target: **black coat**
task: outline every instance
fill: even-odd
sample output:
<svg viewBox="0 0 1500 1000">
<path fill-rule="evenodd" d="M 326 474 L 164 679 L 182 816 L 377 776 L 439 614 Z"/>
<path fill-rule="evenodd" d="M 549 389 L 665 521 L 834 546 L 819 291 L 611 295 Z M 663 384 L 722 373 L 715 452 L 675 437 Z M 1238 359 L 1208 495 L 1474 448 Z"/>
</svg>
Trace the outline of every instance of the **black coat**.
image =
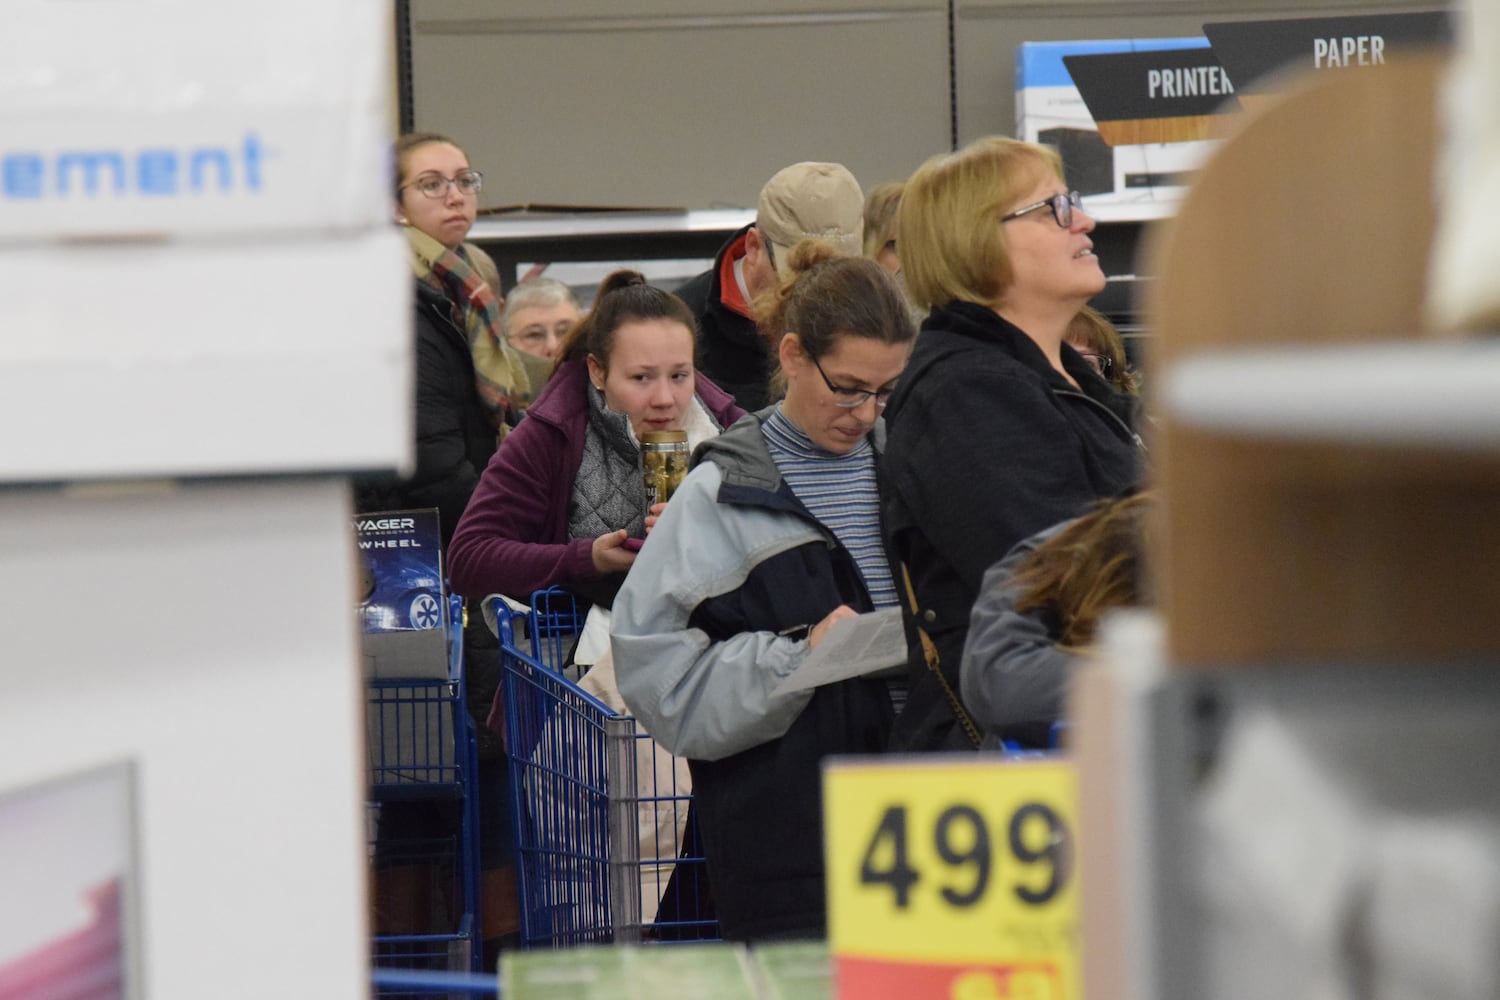
<svg viewBox="0 0 1500 1000">
<path fill-rule="evenodd" d="M 1084 512 L 1095 501 L 1136 488 L 1142 472 L 1142 448 L 1135 432 L 1137 400 L 1114 390 L 1068 346 L 1063 346 L 1064 366 L 1082 388 L 1076 389 L 1054 369 L 1028 335 L 983 306 L 955 301 L 931 312 L 886 412 L 888 439 L 882 478 L 882 511 L 890 554 L 909 569 L 918 602 L 917 621 L 935 641 L 946 684 L 958 694 L 960 662 L 971 614 L 985 571 L 1025 537 Z M 941 685 L 928 669 L 913 632 L 910 697 L 893 733 L 893 750 L 925 750 L 968 745 Z"/>
<path fill-rule="evenodd" d="M 384 477 L 357 483 L 355 503 L 361 511 L 435 507 L 439 510 L 444 551 L 482 472 L 496 448 L 496 429 L 484 411 L 475 383 L 475 372 L 467 335 L 455 322 L 448 299 L 441 292 L 417 281 L 415 299 L 415 344 L 416 356 L 415 441 L 416 467 L 410 479 Z"/>
<path fill-rule="evenodd" d="M 698 318 L 700 327 L 697 354 L 697 369 L 734 397 L 737 404 L 748 412 L 757 412 L 771 402 L 769 382 L 776 361 L 753 321 L 726 307 L 722 301 L 721 268 L 726 257 L 752 226 L 746 226 L 733 235 L 718 252 L 712 267 L 683 284 L 676 292 Z"/>
</svg>

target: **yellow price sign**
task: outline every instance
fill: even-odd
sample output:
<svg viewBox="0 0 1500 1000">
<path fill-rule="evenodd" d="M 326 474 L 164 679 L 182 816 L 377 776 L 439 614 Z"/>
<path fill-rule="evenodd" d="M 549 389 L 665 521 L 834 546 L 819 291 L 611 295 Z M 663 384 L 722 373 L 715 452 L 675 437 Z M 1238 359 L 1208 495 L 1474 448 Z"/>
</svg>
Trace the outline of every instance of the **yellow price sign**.
<svg viewBox="0 0 1500 1000">
<path fill-rule="evenodd" d="M 939 997 L 949 1000 L 1081 1000 L 1076 865 L 1076 779 L 1071 765 L 1059 759 L 1011 760 L 1000 758 L 932 756 L 927 758 L 835 759 L 824 768 L 824 790 L 830 946 L 838 970 L 838 997 L 863 1000 Z"/>
</svg>

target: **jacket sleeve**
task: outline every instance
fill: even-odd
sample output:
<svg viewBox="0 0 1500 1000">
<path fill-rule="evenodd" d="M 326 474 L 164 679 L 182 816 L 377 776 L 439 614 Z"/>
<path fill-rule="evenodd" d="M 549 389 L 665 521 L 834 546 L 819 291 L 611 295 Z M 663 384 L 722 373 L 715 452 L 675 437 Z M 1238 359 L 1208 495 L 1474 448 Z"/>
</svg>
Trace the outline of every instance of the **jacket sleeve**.
<svg viewBox="0 0 1500 1000">
<path fill-rule="evenodd" d="M 625 581 L 613 610 L 612 641 L 617 683 L 627 705 L 657 742 L 676 755 L 703 760 L 721 759 L 783 736 L 811 700 L 812 691 L 776 694 L 773 689 L 799 666 L 809 649 L 805 639 L 794 639 L 768 631 L 744 631 L 719 640 L 688 624 L 699 603 L 742 586 L 751 568 L 750 560 L 768 558 L 772 551 L 747 552 L 732 519 L 777 517 L 765 511 L 727 510 L 715 500 L 720 480 L 718 467 L 705 461 L 690 473 L 653 529 Z M 783 551 L 819 536 L 801 525 L 778 536 L 776 551 Z"/>
<path fill-rule="evenodd" d="M 454 535 L 449 554 L 448 572 L 454 591 L 474 598 L 500 592 L 523 602 L 536 590 L 555 585 L 565 586 L 600 577 L 592 561 L 592 539 L 548 539 L 548 527 L 558 509 L 565 509 L 573 485 L 565 467 L 564 444 L 554 430 L 538 420 L 526 419 L 509 434 L 487 466 Z"/>
<path fill-rule="evenodd" d="M 1067 687 L 1078 657 L 1059 648 L 1041 611 L 1020 612 L 1014 607 L 1019 595 L 1011 585 L 1011 574 L 1031 551 L 1066 525 L 1059 525 L 1024 540 L 985 573 L 979 595 L 973 609 L 961 663 L 961 691 L 964 704 L 979 723 L 992 731 L 1027 724 L 1049 725 L 1061 718 Z"/>
<path fill-rule="evenodd" d="M 404 503 L 411 506 L 434 506 L 438 508 L 445 536 L 453 531 L 480 477 L 480 470 L 470 461 L 464 429 L 464 400 L 476 391 L 472 385 L 463 384 L 464 372 L 455 369 L 451 352 L 437 339 L 442 335 L 436 331 L 422 331 L 420 319 L 416 350 L 416 407 L 415 411 L 416 467 L 412 477 L 402 489 Z"/>
<path fill-rule="evenodd" d="M 1025 537 L 1080 513 L 1095 499 L 1084 457 L 1077 450 L 1076 433 L 1043 385 L 970 361 L 970 355 L 960 355 L 926 373 L 927 385 L 915 387 L 898 418 L 888 426 L 889 439 L 884 468 L 888 483 L 941 560 L 951 566 L 971 591 L 977 591 L 985 571 Z"/>
</svg>

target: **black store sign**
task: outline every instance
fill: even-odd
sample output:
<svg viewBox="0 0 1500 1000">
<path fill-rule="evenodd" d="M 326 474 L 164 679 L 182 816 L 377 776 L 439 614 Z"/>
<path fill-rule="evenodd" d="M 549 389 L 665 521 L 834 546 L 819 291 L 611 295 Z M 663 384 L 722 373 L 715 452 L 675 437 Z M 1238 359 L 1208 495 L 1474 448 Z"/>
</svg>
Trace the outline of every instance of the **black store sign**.
<svg viewBox="0 0 1500 1000">
<path fill-rule="evenodd" d="M 1452 28 L 1446 11 L 1204 24 L 1204 32 L 1237 91 L 1243 94 L 1261 93 L 1273 86 L 1278 71 L 1293 69 L 1334 70 L 1380 65 L 1401 50 L 1445 47 L 1451 44 Z"/>
<path fill-rule="evenodd" d="M 1112 145 L 1151 142 L 1187 141 L 1205 138 L 1207 117 L 1238 110 L 1234 87 L 1212 48 L 1202 47 L 1154 51 L 1065 56 L 1064 62 L 1102 137 Z"/>
</svg>

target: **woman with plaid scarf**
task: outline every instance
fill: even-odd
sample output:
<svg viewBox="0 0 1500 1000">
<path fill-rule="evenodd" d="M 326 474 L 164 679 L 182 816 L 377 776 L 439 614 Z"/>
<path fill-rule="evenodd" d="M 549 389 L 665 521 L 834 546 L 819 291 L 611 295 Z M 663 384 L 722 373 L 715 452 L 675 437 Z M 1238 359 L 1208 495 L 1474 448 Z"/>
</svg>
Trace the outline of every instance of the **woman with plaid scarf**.
<svg viewBox="0 0 1500 1000">
<path fill-rule="evenodd" d="M 415 281 L 416 395 L 416 470 L 409 479 L 361 488 L 358 504 L 362 510 L 438 507 L 445 550 L 478 479 L 505 430 L 517 421 L 530 388 L 523 362 L 500 333 L 501 300 L 475 265 L 482 252 L 463 243 L 476 218 L 482 175 L 471 167 L 464 151 L 453 140 L 435 133 L 409 133 L 398 138 L 395 149 L 397 167 L 396 212 L 408 238 Z"/>
<path fill-rule="evenodd" d="M 406 232 L 415 282 L 416 468 L 410 479 L 361 484 L 355 499 L 360 511 L 437 507 L 444 550 L 503 432 L 517 421 L 530 386 L 520 356 L 500 335 L 501 301 L 475 265 L 484 266 L 483 251 L 463 243 L 476 217 L 482 178 L 458 143 L 432 132 L 401 135 L 396 144 L 396 218 Z M 519 914 L 504 798 L 500 788 L 506 765 L 498 742 L 481 729 L 480 762 L 482 913 L 486 968 L 493 968 L 500 943 L 519 928 Z M 455 821 L 452 809 L 434 809 L 431 802 L 389 803 L 382 808 L 376 847 L 376 890 L 387 927 L 424 928 L 423 888 L 434 877 L 424 864 L 402 863 L 389 846 L 408 839 L 448 835 Z M 465 682 L 471 707 L 488 708 L 498 681 L 497 642 L 475 615 L 476 626 L 465 629 Z"/>
</svg>

